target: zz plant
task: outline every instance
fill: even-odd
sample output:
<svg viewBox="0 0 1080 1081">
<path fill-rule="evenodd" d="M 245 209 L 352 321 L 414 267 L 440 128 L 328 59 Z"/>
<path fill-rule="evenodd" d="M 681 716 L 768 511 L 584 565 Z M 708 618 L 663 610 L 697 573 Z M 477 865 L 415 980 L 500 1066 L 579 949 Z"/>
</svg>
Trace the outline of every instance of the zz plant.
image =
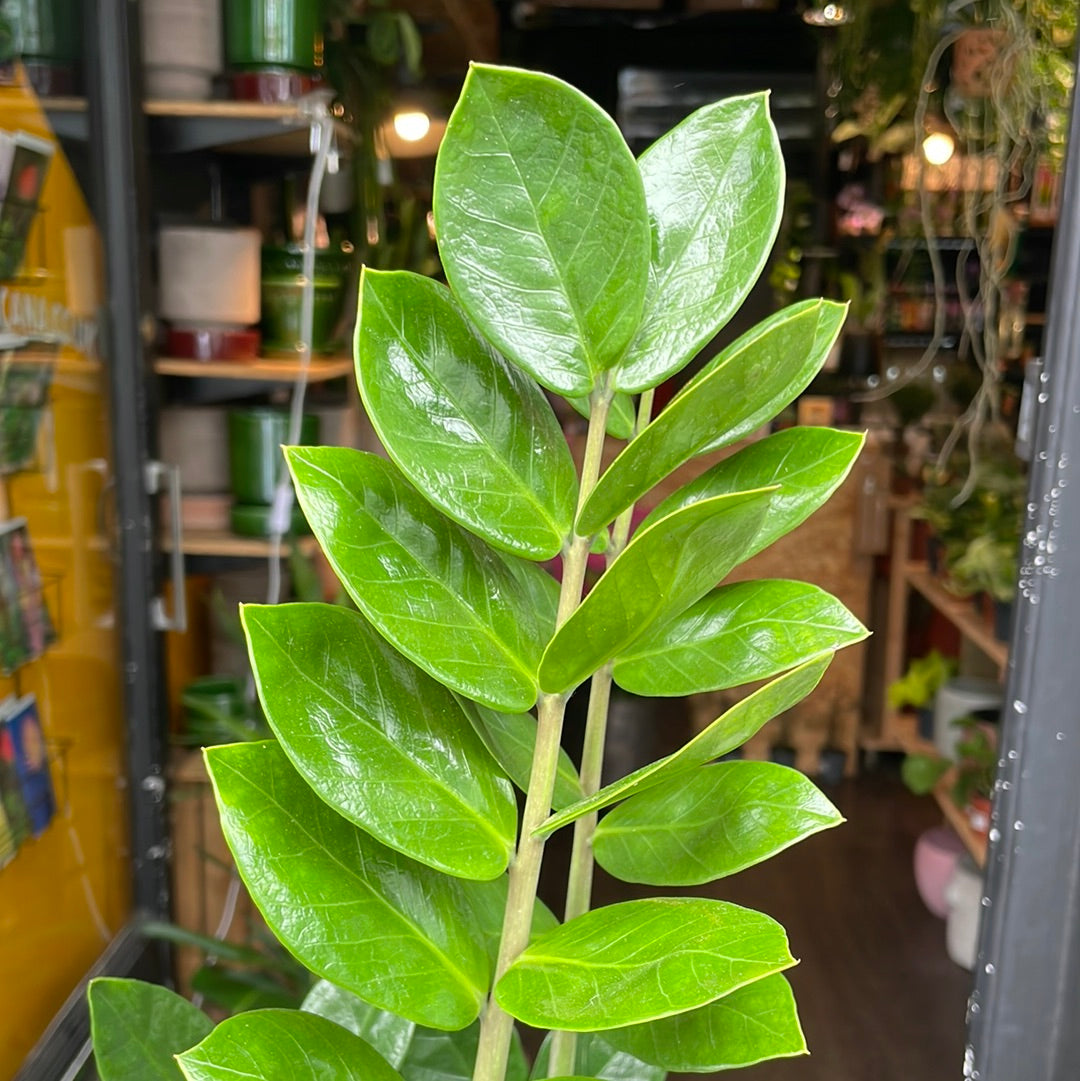
<svg viewBox="0 0 1080 1081">
<path fill-rule="evenodd" d="M 524 1080 L 530 1073 L 514 1023 L 549 1030 L 532 1076 L 662 1079 L 667 1070 L 708 1072 L 806 1052 L 785 970 L 794 964 L 783 928 L 767 915 L 685 890 L 734 873 L 840 821 L 838 812 L 800 773 L 769 763 L 718 760 L 815 688 L 835 652 L 867 632 L 835 599 L 814 586 L 784 579 L 718 584 L 735 567 L 805 520 L 843 480 L 862 444 L 860 435 L 818 428 L 785 430 L 737 448 L 655 506 L 630 536 L 634 505 L 681 465 L 754 434 L 809 384 L 839 333 L 845 308 L 817 299 L 782 309 L 725 347 L 652 419 L 653 389 L 685 366 L 739 308 L 765 263 L 781 217 L 784 169 L 764 93 L 718 102 L 694 114 L 635 160 L 610 117 L 570 86 L 542 74 L 474 65 L 447 130 L 436 167 L 435 225 L 449 287 L 405 272 L 364 272 L 355 347 L 358 388 L 390 458 L 330 446 L 285 449 L 298 497 L 315 535 L 357 609 L 307 603 L 243 607 L 242 616 L 259 693 L 276 740 L 217 747 L 205 752 L 225 833 L 247 888 L 280 941 L 320 979 L 301 1010 L 252 1010 L 217 1025 L 167 990 L 127 981 L 97 980 L 90 992 L 95 1045 L 102 1081 L 251 1078 Z M 670 696 L 761 683 L 678 751 L 601 788 L 606 710 L 612 682 L 638 695 Z M 561 921 L 536 900 L 545 840 L 572 826 L 573 852 Z M 593 860 L 619 879 L 681 892 L 591 909 Z M 580 770 L 559 747 L 567 696 L 589 680 L 590 702 Z M 591 419 L 578 467 L 547 396 L 564 396 Z M 603 550 L 607 570 L 583 597 L 586 559 Z M 617 456 L 604 455 L 606 432 L 630 439 Z"/>
</svg>

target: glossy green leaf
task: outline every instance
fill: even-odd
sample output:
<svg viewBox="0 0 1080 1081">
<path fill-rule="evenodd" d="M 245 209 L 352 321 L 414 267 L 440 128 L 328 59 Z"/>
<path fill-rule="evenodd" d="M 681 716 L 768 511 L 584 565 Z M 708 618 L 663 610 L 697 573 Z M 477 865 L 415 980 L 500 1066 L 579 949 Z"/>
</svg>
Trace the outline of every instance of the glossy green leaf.
<svg viewBox="0 0 1080 1081">
<path fill-rule="evenodd" d="M 572 396 L 588 395 L 606 370 L 616 362 L 637 328 L 644 300 L 650 245 L 649 225 L 641 174 L 614 121 L 580 92 L 554 77 L 514 69 L 472 64 L 440 147 L 435 172 L 434 213 L 441 258 L 448 282 L 476 325 L 501 352 L 553 391 Z"/>
<path fill-rule="evenodd" d="M 443 684 L 491 707 L 517 713 L 531 708 L 536 698 L 536 673 L 541 653 L 554 628 L 555 608 L 549 575 L 535 565 L 518 559 L 512 569 L 508 560 L 428 504 L 389 462 L 373 454 L 337 447 L 295 447 L 285 450 L 301 506 L 332 567 L 361 612 L 392 645 Z"/>
<path fill-rule="evenodd" d="M 807 1045 L 798 1019 L 794 997 L 785 976 L 776 973 L 743 987 L 704 1007 L 645 1024 L 607 1031 L 603 1034 L 610 1044 L 669 1071 L 706 1073 L 749 1066 L 766 1060 L 808 1054 Z"/>
<path fill-rule="evenodd" d="M 376 1008 L 354 995 L 326 981 L 320 981 L 312 988 L 304 1002 L 303 1009 L 333 1021 L 364 1039 L 407 1081 L 468 1081 L 472 1078 L 479 1035 L 479 1022 L 455 1032 L 444 1032 L 417 1025 L 393 1014 Z M 529 1069 L 523 1048 L 515 1033 L 509 1056 L 505 1081 L 526 1081 Z"/>
<path fill-rule="evenodd" d="M 309 785 L 333 808 L 386 845 L 436 869 L 464 878 L 491 879 L 505 871 L 516 840 L 517 808 L 513 790 L 475 733 L 451 692 L 397 652 L 357 613 L 338 606 L 320 604 L 244 605 L 241 612 L 257 687 L 267 718 L 286 753 Z"/>
<path fill-rule="evenodd" d="M 626 902 L 588 912 L 535 941 L 513 962 L 496 985 L 495 998 L 503 1009 L 532 1027 L 586 1031 L 639 1023 L 696 1008 L 765 976 L 794 965 L 783 928 L 766 915 L 722 901 L 702 898 L 654 898 Z"/>
<path fill-rule="evenodd" d="M 498 931 L 477 926 L 479 915 L 495 910 L 506 889 L 504 881 L 470 882 L 436 873 L 383 846 L 332 810 L 309 788 L 275 741 L 209 748 L 205 753 L 218 804 L 223 831 L 245 885 L 276 937 L 312 972 L 362 996 L 365 1000 L 426 1025 L 442 1029 L 460 1029 L 476 1018 L 490 979 L 489 937 Z"/>
<path fill-rule="evenodd" d="M 781 431 L 749 445 L 721 462 L 659 504 L 647 518 L 644 525 L 698 499 L 775 484 L 780 488 L 771 503 L 758 535 L 744 558 L 748 559 L 794 529 L 826 502 L 847 476 L 865 441 L 865 433 L 847 432 L 820 427 L 799 427 Z"/>
<path fill-rule="evenodd" d="M 826 652 L 863 640 L 869 632 L 835 597 L 808 583 L 780 579 L 749 581 L 718 587 L 664 626 L 638 640 L 615 660 L 614 681 L 626 690 L 644 696 L 678 696 L 729 688 L 770 677 Z"/>
<path fill-rule="evenodd" d="M 665 1081 L 666 1072 L 612 1046 L 606 1039 L 606 1032 L 583 1032 L 576 1035 L 575 1042 L 575 1076 L 585 1076 L 603 1081 Z M 550 1032 L 545 1038 L 536 1056 L 531 1076 L 532 1081 L 541 1081 L 548 1077 L 548 1066 L 552 1036 Z"/>
<path fill-rule="evenodd" d="M 179 995 L 161 986 L 130 979 L 99 977 L 90 982 L 88 993 L 91 1030 L 97 1076 L 104 1081 L 181 1081 L 182 1075 L 173 1056 L 199 1043 L 215 1026 L 207 1015 Z"/>
<path fill-rule="evenodd" d="M 714 587 L 740 559 L 743 551 L 753 541 L 773 491 L 768 489 L 731 494 L 709 503 L 695 503 L 639 531 L 624 551 L 617 557 L 577 609 L 559 629 L 546 650 L 539 669 L 540 686 L 547 692 L 567 692 L 658 624 L 672 618 Z"/>
<path fill-rule="evenodd" d="M 617 393 L 610 404 L 606 425 L 606 431 L 609 436 L 622 440 L 627 440 L 632 436 L 636 420 L 636 411 L 634 399 L 627 394 Z M 583 417 L 588 418 L 591 414 L 591 406 L 588 396 L 578 398 L 567 398 L 568 403 Z"/>
<path fill-rule="evenodd" d="M 640 328 L 616 371 L 617 386 L 630 391 L 647 390 L 682 369 L 733 315 L 753 287 L 772 248 L 782 217 L 785 172 L 779 142 L 768 112 L 767 93 L 725 99 L 698 110 L 644 151 L 639 161 L 654 238 L 645 307 Z"/>
<path fill-rule="evenodd" d="M 802 392 L 823 364 L 843 322 L 846 306 L 827 301 L 809 300 L 781 310 L 738 338 L 686 385 L 648 427 L 616 459 L 600 479 L 580 512 L 576 530 L 584 536 L 598 531 L 680 465 L 700 454 L 732 443 L 756 430 Z"/>
<path fill-rule="evenodd" d="M 310 1013 L 287 1010 L 259 1010 L 238 1015 L 224 1021 L 200 1044 L 179 1057 L 180 1066 L 187 1081 L 314 1081 L 400 1081 L 400 1075 L 366 1042 L 337 1024 Z"/>
<path fill-rule="evenodd" d="M 633 796 L 613 809 L 599 822 L 592 842 L 596 860 L 606 871 L 622 881 L 667 886 L 700 885 L 731 874 L 763 861 L 811 835 L 840 824 L 844 818 L 812 782 L 800 772 L 770 762 L 738 761 L 707 765 Z"/>
<path fill-rule="evenodd" d="M 675 753 L 643 767 L 599 790 L 594 796 L 561 811 L 549 818 L 537 833 L 545 835 L 572 822 L 583 815 L 620 801 L 720 757 L 742 745 L 766 723 L 803 699 L 816 687 L 832 659 L 832 653 L 812 660 L 771 681 L 734 705 Z"/>
<path fill-rule="evenodd" d="M 528 559 L 546 560 L 558 554 L 570 529 L 577 498 L 577 477 L 566 439 L 546 397 L 533 380 L 498 355 L 475 331 L 447 288 L 432 279 L 404 271 L 382 272 L 363 270 L 355 348 L 357 381 L 367 412 L 382 443 L 393 460 L 424 496 L 443 512 L 496 547 Z"/>
<path fill-rule="evenodd" d="M 538 721 L 530 714 L 508 714 L 488 709 L 476 703 L 460 699 L 459 704 L 490 753 L 523 793 L 527 791 L 534 755 Z M 557 809 L 567 806 L 584 798 L 577 771 L 566 751 L 560 748 L 552 805 Z"/>
</svg>

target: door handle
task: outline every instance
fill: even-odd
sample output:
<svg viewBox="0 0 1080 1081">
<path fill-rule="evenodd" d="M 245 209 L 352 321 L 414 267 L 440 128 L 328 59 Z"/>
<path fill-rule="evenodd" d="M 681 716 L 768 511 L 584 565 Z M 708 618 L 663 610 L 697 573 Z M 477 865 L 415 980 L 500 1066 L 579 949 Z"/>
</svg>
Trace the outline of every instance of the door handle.
<svg viewBox="0 0 1080 1081">
<path fill-rule="evenodd" d="M 168 518 L 171 537 L 170 574 L 173 590 L 173 613 L 169 615 L 163 596 L 152 597 L 150 612 L 153 627 L 157 630 L 183 632 L 187 631 L 187 620 L 184 559 L 180 501 L 181 501 L 180 468 L 152 459 L 145 464 L 145 480 L 148 493 L 154 496 L 164 489 L 168 502 L 169 514 Z"/>
</svg>

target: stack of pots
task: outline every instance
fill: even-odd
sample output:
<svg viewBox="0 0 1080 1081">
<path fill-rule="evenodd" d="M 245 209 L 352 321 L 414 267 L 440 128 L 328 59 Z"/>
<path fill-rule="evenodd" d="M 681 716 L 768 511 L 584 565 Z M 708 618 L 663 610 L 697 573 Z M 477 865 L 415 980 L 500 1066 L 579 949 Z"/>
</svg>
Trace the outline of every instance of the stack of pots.
<svg viewBox="0 0 1080 1081">
<path fill-rule="evenodd" d="M 259 354 L 260 337 L 256 326 L 260 319 L 260 259 L 261 235 L 257 229 L 202 224 L 164 227 L 159 235 L 159 313 L 170 325 L 166 350 L 173 356 L 198 359 L 251 359 Z"/>
<path fill-rule="evenodd" d="M 321 25 L 322 5 L 314 0 L 225 0 L 225 54 L 232 97 L 269 103 L 293 101 L 318 85 L 322 46 Z"/>
<path fill-rule="evenodd" d="M 234 503 L 231 510 L 230 523 L 233 532 L 244 536 L 267 536 L 274 532 L 274 503 L 277 487 L 285 472 L 285 463 L 281 447 L 289 441 L 289 412 L 264 406 L 230 410 L 228 420 L 230 474 Z M 305 415 L 302 420 L 299 443 L 303 445 L 316 444 L 319 440 L 319 422 L 315 415 Z M 294 533 L 309 532 L 302 512 L 294 501 L 288 531 Z"/>
</svg>

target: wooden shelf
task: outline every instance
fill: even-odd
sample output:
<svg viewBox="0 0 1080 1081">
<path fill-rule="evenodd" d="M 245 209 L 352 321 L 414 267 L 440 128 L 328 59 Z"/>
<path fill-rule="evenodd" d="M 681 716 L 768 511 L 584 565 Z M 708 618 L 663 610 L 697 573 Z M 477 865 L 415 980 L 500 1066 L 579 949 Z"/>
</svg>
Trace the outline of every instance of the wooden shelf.
<svg viewBox="0 0 1080 1081">
<path fill-rule="evenodd" d="M 964 636 L 973 643 L 998 666 L 999 673 L 1004 671 L 1008 658 L 1008 649 L 1006 644 L 995 637 L 992 631 L 974 609 L 970 601 L 956 597 L 943 588 L 923 564 L 909 564 L 905 570 L 907 581 L 914 588 L 959 629 Z"/>
<path fill-rule="evenodd" d="M 185 555 L 200 556 L 220 556 L 234 558 L 268 558 L 271 552 L 269 539 L 264 538 L 240 536 L 227 531 L 186 529 L 183 534 L 182 549 Z M 318 547 L 314 537 L 306 536 L 298 540 L 300 550 L 306 553 L 312 552 Z M 292 546 L 284 540 L 279 551 L 282 557 L 291 554 Z M 172 550 L 171 540 L 165 536 L 162 543 L 163 550 L 167 552 Z"/>
<path fill-rule="evenodd" d="M 976 863 L 981 868 L 985 866 L 987 847 L 987 838 L 973 830 L 965 814 L 953 801 L 950 794 L 950 789 L 954 781 L 953 771 L 949 770 L 941 779 L 933 790 L 933 795 L 950 826 L 956 832 Z"/>
<path fill-rule="evenodd" d="M 276 382 L 294 382 L 302 369 L 299 361 L 286 359 L 228 360 L 205 361 L 182 358 L 159 357 L 154 360 L 154 369 L 160 375 L 190 378 Z M 353 361 L 350 357 L 316 358 L 311 359 L 307 374 L 308 382 L 321 382 L 349 375 L 353 369 Z"/>
<path fill-rule="evenodd" d="M 144 102 L 144 112 L 148 119 L 148 142 L 155 153 L 183 153 L 204 150 L 287 157 L 310 156 L 309 121 L 297 103 L 268 103 L 227 100 L 181 101 L 152 99 Z M 88 112 L 85 98 L 42 98 L 42 105 L 56 134 L 63 137 L 84 141 L 88 138 Z M 336 126 L 340 140 L 352 139 L 351 129 L 339 122 Z"/>
</svg>

